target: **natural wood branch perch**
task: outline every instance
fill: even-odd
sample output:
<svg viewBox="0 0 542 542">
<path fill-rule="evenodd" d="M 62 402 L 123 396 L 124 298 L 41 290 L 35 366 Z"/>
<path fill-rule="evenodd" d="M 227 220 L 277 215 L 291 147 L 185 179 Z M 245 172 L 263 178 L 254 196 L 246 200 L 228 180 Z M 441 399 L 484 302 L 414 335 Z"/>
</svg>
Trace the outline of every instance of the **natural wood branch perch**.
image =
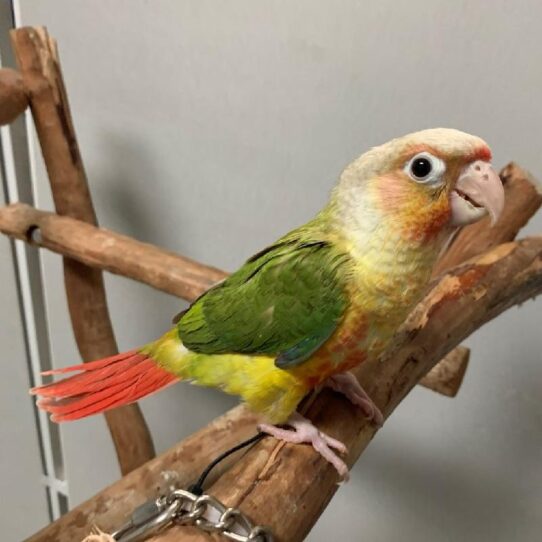
<svg viewBox="0 0 542 542">
<path fill-rule="evenodd" d="M 365 388 L 387 417 L 420 379 L 448 352 L 479 327 L 508 308 L 542 293 L 542 236 L 499 246 L 469 263 L 460 266 L 442 277 L 432 288 L 397 335 L 394 348 L 380 361 L 360 368 L 359 375 Z M 288 445 L 268 438 L 253 448 L 207 491 L 228 506 L 238 507 L 256 523 L 269 525 L 278 542 L 300 542 L 304 539 L 337 489 L 336 471 L 309 447 Z M 346 443 L 350 451 L 346 462 L 352 466 L 377 431 L 345 399 L 325 390 L 312 403 L 307 414 L 319 428 Z M 174 527 L 152 538 L 153 542 L 201 542 L 215 540 L 211 535 L 182 527 Z"/>
<path fill-rule="evenodd" d="M 51 39 L 44 28 L 22 28 L 11 31 L 12 44 L 30 105 L 45 164 L 49 177 L 55 206 L 58 213 L 93 224 L 97 222 L 77 141 L 63 80 L 55 41 Z M 90 268 L 72 259 L 64 258 L 64 274 L 69 310 L 78 348 L 83 360 L 92 360 L 108 356 L 118 352 L 109 315 L 101 271 Z M 138 405 L 132 404 L 106 413 L 105 415 L 114 443 L 123 475 L 154 456 L 154 449 L 151 437 Z"/>
<path fill-rule="evenodd" d="M 209 267 L 155 246 L 135 240 L 129 237 L 70 218 L 38 210 L 24 204 L 13 204 L 0 210 L 0 231 L 13 237 L 31 242 L 38 246 L 46 248 L 97 269 L 103 269 L 147 284 L 157 289 L 188 300 L 193 300 L 216 282 L 225 278 L 227 274 L 217 269 Z"/>
<path fill-rule="evenodd" d="M 55 249 L 55 245 L 59 240 L 63 242 L 63 235 L 57 235 L 56 227 L 63 231 L 67 224 L 73 233 L 73 228 L 77 228 L 82 225 L 77 221 L 63 217 L 59 217 L 51 213 L 44 213 L 27 206 L 18 204 L 0 210 L 0 230 L 13 236 L 23 239 L 27 239 L 29 228 L 34 225 L 40 226 L 41 236 L 41 243 L 46 247 L 50 242 L 51 248 Z M 113 492 L 119 491 L 119 497 L 115 504 L 115 509 L 118 514 L 113 519 L 119 517 L 129 515 L 133 502 L 133 497 L 142 501 L 151 496 L 152 493 L 149 494 L 148 488 L 145 484 L 135 485 L 131 487 L 130 492 L 122 496 L 122 486 L 113 486 L 109 489 Z M 540 283 L 540 269 L 537 270 L 538 276 L 534 271 L 534 265 L 531 260 L 535 260 L 533 256 L 530 260 L 524 256 L 525 249 L 522 244 L 527 244 L 531 254 L 533 252 L 529 247 L 529 243 L 540 246 L 542 243 L 540 239 L 525 241 L 519 245 L 513 244 L 508 246 L 514 248 L 510 253 L 515 252 L 515 246 L 520 248 L 515 257 L 520 260 L 518 265 L 522 263 L 529 264 L 525 272 L 525 283 L 529 284 L 529 280 L 533 283 L 538 280 L 536 284 L 539 289 Z M 100 231 L 96 232 L 96 229 L 91 226 L 83 224 L 86 239 L 92 247 L 95 233 L 101 241 L 108 245 L 107 238 L 107 232 Z M 40 537 L 32 540 L 39 541 L 50 540 L 49 535 L 50 529 L 54 529 L 56 525 L 63 521 L 62 519 L 50 526 L 40 533 Z M 120 242 L 135 243 L 134 247 L 130 244 L 125 246 L 130 248 L 129 252 L 133 249 L 137 252 L 144 244 L 122 237 Z M 510 285 L 508 275 L 501 275 L 499 281 L 493 284 L 495 288 L 499 289 L 499 284 Z M 244 439 L 244 434 L 235 434 L 235 429 L 232 429 L 231 437 L 233 441 L 238 441 Z M 190 289 L 204 288 L 207 287 L 199 282 L 200 279 L 194 282 L 192 278 Z M 506 262 L 498 262 L 497 269 L 507 269 L 512 267 L 507 260 Z M 161 274 L 149 273 L 149 282 L 154 283 L 151 281 L 161 280 Z M 88 502 L 88 506 L 98 506 L 101 501 L 101 497 L 96 497 Z M 434 363 L 440 352 L 438 348 L 432 351 L 433 355 L 431 359 Z M 104 517 L 105 519 L 104 528 L 108 528 L 109 520 L 109 515 L 107 512 Z M 472 263 L 466 267 L 471 271 L 463 273 L 468 277 L 472 275 Z M 517 302 L 520 302 L 523 297 L 529 297 L 529 292 L 523 292 L 521 297 L 517 297 Z M 194 272 L 190 276 L 198 276 L 199 271 L 205 266 L 199 267 L 199 264 L 195 264 L 198 273 Z M 144 267 L 138 272 L 147 273 L 151 270 Z M 466 313 L 459 310 L 455 311 L 466 318 Z M 482 261 L 490 262 L 492 257 L 485 257 Z M 81 511 L 77 508 L 69 514 L 76 514 Z M 498 302 L 497 294 L 492 290 L 491 293 Z M 212 453 L 220 453 L 219 448 L 214 448 Z M 476 284 L 473 283 L 474 286 L 469 291 L 473 290 L 480 291 L 475 288 Z M 176 448 L 181 448 L 185 443 L 180 443 Z M 167 461 L 162 462 L 163 468 L 167 465 Z M 500 308 L 505 308 L 503 300 L 499 302 L 503 306 Z M 449 283 L 449 278 L 444 278 L 445 283 Z M 157 250 L 159 255 L 161 250 L 151 247 L 153 250 Z M 174 260 L 170 260 L 170 262 L 174 268 Z M 101 515 L 97 519 L 101 521 L 103 519 Z M 168 271 L 174 272 L 171 266 Z M 59 219 L 63 225 L 61 229 Z M 499 274 L 497 270 L 492 274 Z M 500 292 L 501 296 L 507 292 Z M 177 263 L 181 263 L 181 260 L 176 260 Z M 426 336 L 430 331 L 425 331 Z M 106 235 L 105 239 L 100 235 Z M 53 242 L 48 236 L 52 236 Z M 482 303 L 478 298 L 478 304 Z M 489 318 L 493 314 L 487 314 Z M 198 453 L 204 453 L 201 449 Z M 63 244 L 62 250 L 66 249 Z M 174 254 L 170 256 L 177 258 Z M 483 310 L 477 305 L 480 311 Z M 205 454 L 205 458 L 210 457 Z M 429 330 L 433 329 L 430 325 Z M 519 284 L 518 288 L 523 285 Z M 498 250 L 502 250 L 500 246 Z M 432 290 L 431 294 L 436 290 Z M 458 340 L 462 339 L 462 335 Z M 195 476 L 195 471 L 192 476 Z M 83 509 L 82 513 L 85 513 Z M 71 238 L 71 236 L 66 237 Z"/>
</svg>

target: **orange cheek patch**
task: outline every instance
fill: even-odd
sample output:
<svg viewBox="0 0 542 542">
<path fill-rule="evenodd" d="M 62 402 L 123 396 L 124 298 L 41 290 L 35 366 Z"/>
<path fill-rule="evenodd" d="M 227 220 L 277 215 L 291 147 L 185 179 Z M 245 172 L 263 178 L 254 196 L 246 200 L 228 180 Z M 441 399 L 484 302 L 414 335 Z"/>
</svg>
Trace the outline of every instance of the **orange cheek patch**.
<svg viewBox="0 0 542 542">
<path fill-rule="evenodd" d="M 449 221 L 451 211 L 447 199 L 442 198 L 445 200 L 440 204 L 433 204 L 424 212 L 412 212 L 412 220 L 405 222 L 406 226 L 403 230 L 403 236 L 411 240 L 419 240 L 425 242 L 431 241 L 440 233 L 445 225 Z"/>
<path fill-rule="evenodd" d="M 382 211 L 396 220 L 392 222 L 400 224 L 400 234 L 405 240 L 426 242 L 436 237 L 450 218 L 450 208 L 447 195 L 443 194 L 436 201 L 426 186 L 419 185 L 404 177 L 404 173 L 396 173 L 379 178 L 377 186 L 378 202 Z"/>
</svg>

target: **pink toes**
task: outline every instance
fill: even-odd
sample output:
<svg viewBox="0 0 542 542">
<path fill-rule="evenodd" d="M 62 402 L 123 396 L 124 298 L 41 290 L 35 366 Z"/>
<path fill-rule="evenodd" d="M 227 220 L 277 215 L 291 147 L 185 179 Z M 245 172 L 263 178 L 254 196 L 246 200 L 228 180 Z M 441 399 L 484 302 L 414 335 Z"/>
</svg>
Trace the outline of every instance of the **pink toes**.
<svg viewBox="0 0 542 542">
<path fill-rule="evenodd" d="M 360 407 L 367 418 L 379 427 L 383 425 L 384 419 L 382 413 L 365 391 L 353 374 L 347 372 L 334 375 L 325 382 L 325 386 L 329 387 L 335 391 L 344 395 L 353 404 Z"/>
<path fill-rule="evenodd" d="M 313 424 L 298 413 L 294 413 L 288 420 L 286 424 L 294 428 L 290 430 L 270 424 L 259 424 L 259 430 L 285 442 L 297 444 L 308 443 L 327 461 L 332 464 L 343 480 L 348 480 L 348 468 L 346 464 L 337 454 L 343 455 L 347 453 L 346 446 L 341 442 L 318 430 Z M 384 419 L 382 413 L 365 391 L 354 376 L 350 373 L 341 373 L 331 377 L 326 381 L 325 385 L 340 393 L 344 394 L 354 405 L 360 407 L 365 416 L 377 426 L 382 426 Z"/>
<path fill-rule="evenodd" d="M 335 468 L 343 480 L 348 480 L 348 468 L 345 462 L 339 457 L 335 451 L 343 455 L 347 453 L 347 448 L 343 443 L 318 430 L 311 422 L 297 413 L 294 413 L 287 422 L 294 430 L 285 429 L 269 424 L 260 424 L 257 429 L 282 441 L 296 444 L 307 443 L 311 444 L 314 449 Z"/>
</svg>

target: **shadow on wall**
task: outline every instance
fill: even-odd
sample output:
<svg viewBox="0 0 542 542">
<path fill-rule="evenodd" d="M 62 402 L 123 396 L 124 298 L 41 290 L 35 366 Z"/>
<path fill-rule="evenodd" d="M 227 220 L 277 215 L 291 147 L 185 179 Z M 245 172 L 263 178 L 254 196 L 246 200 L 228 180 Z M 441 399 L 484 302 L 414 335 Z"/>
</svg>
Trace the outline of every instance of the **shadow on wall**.
<svg viewBox="0 0 542 542">
<path fill-rule="evenodd" d="M 160 203 L 152 205 L 152 199 L 162 199 L 172 196 L 167 176 L 159 165 L 159 157 L 148 151 L 145 144 L 136 138 L 131 138 L 126 132 L 118 133 L 103 133 L 103 139 L 100 143 L 99 155 L 101 159 L 89 173 L 89 180 L 94 197 L 96 210 L 99 218 L 105 219 L 104 226 L 143 241 L 149 242 L 175 250 L 181 250 L 177 247 L 167 247 L 167 242 L 171 239 L 172 228 L 179 231 L 186 231 L 181 212 L 175 217 L 176 223 L 172 224 L 160 217 L 152 209 L 160 208 Z"/>
</svg>

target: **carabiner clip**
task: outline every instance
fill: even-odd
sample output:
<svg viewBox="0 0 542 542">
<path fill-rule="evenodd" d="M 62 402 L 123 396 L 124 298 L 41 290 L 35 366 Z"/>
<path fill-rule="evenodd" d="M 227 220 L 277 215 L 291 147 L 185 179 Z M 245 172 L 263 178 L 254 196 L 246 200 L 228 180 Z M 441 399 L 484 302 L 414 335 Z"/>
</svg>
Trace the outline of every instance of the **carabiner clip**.
<svg viewBox="0 0 542 542">
<path fill-rule="evenodd" d="M 182 503 L 180 500 L 175 500 L 168 505 L 164 499 L 157 499 L 145 503 L 136 509 L 133 513 L 130 520 L 118 530 L 111 535 L 118 542 L 138 542 L 143 540 L 152 534 L 155 534 L 170 523 L 171 523 L 180 510 Z"/>
</svg>

